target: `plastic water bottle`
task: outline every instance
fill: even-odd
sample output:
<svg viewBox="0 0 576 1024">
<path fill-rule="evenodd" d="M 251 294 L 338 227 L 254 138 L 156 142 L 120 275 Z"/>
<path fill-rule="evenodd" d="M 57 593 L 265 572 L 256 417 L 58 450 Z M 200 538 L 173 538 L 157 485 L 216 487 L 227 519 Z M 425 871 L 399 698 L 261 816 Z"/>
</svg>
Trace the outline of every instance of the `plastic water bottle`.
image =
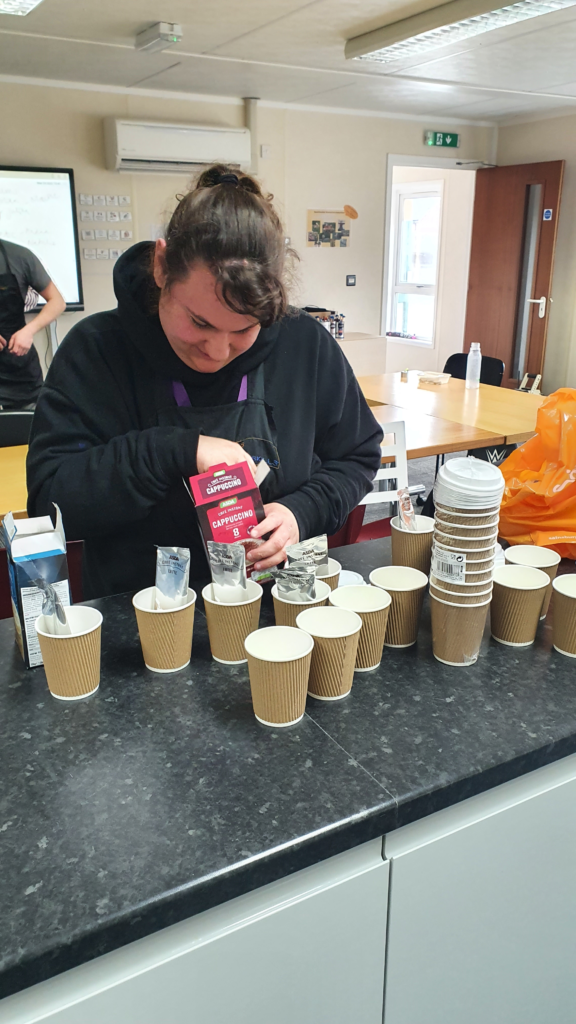
<svg viewBox="0 0 576 1024">
<path fill-rule="evenodd" d="M 466 389 L 475 389 L 479 388 L 481 372 L 481 365 L 482 359 L 480 343 L 471 343 L 467 361 L 466 378 Z"/>
</svg>

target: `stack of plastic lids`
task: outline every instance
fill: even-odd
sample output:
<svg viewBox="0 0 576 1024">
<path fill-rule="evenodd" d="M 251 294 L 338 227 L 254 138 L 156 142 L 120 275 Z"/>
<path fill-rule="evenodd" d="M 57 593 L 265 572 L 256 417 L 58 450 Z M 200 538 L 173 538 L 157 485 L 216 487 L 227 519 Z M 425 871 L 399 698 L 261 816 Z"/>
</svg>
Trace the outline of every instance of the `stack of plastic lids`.
<svg viewBox="0 0 576 1024">
<path fill-rule="evenodd" d="M 505 484 L 503 476 L 499 468 L 488 462 L 471 457 L 450 460 L 441 467 L 435 481 L 434 490 L 434 503 L 452 509 L 469 510 L 488 510 L 500 507 Z"/>
</svg>

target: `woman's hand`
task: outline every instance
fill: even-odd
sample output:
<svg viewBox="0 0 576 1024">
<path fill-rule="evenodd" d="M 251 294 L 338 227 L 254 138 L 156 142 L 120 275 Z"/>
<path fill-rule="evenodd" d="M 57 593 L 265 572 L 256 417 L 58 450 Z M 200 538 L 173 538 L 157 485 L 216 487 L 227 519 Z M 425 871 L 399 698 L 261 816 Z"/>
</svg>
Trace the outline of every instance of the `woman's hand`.
<svg viewBox="0 0 576 1024">
<path fill-rule="evenodd" d="M 299 528 L 294 514 L 285 506 L 279 503 L 274 502 L 264 505 L 266 518 L 251 530 L 251 538 L 259 538 L 268 533 L 272 534 L 264 543 L 247 551 L 246 558 L 248 563 L 254 563 L 254 568 L 259 571 L 276 565 L 286 560 L 286 546 L 297 543 L 299 539 Z"/>
<path fill-rule="evenodd" d="M 256 466 L 249 454 L 237 443 L 222 438 L 200 435 L 196 455 L 196 461 L 198 473 L 205 473 L 213 466 L 221 464 L 234 465 L 240 462 L 247 462 L 253 477 L 256 472 Z"/>
</svg>

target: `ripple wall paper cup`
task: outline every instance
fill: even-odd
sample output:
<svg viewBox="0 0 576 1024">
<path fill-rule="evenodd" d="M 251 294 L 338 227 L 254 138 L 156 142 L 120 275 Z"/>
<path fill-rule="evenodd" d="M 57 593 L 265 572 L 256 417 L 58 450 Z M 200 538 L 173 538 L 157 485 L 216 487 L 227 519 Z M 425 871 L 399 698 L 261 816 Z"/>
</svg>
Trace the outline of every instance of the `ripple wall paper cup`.
<svg viewBox="0 0 576 1024">
<path fill-rule="evenodd" d="M 328 562 L 328 567 L 323 567 L 316 574 L 317 579 L 320 579 L 327 583 L 331 590 L 333 590 L 337 588 L 339 584 L 339 579 L 341 571 L 341 564 L 335 559 L 329 557 Z"/>
<path fill-rule="evenodd" d="M 436 503 L 435 508 L 435 515 L 448 523 L 456 525 L 461 525 L 468 528 L 487 526 L 497 526 L 499 521 L 500 511 L 500 504 L 486 510 L 480 510 L 472 511 L 451 506 L 446 506 Z"/>
<path fill-rule="evenodd" d="M 504 554 L 505 562 L 511 564 L 526 565 L 541 569 L 549 575 L 550 583 L 545 596 L 541 612 L 541 618 L 545 618 L 549 607 L 552 594 L 552 582 L 556 576 L 561 558 L 556 552 L 550 549 L 533 545 L 518 545 L 507 548 Z"/>
<path fill-rule="evenodd" d="M 300 613 L 297 619 L 297 627 L 312 636 L 314 640 L 308 687 L 308 694 L 320 700 L 333 701 L 342 699 L 350 693 L 352 685 L 360 631 L 362 627 L 362 620 L 358 614 L 352 611 L 332 606 L 309 609 Z"/>
<path fill-rule="evenodd" d="M 444 664 L 457 667 L 468 667 L 477 661 L 486 621 L 490 601 L 474 606 L 463 606 L 448 604 L 431 595 L 430 601 L 432 628 L 433 654 L 436 659 Z"/>
<path fill-rule="evenodd" d="M 506 564 L 495 569 L 491 613 L 491 630 L 493 638 L 502 644 L 509 646 L 522 647 L 531 645 L 534 641 L 549 580 L 547 574 L 539 569 L 526 566 Z"/>
<path fill-rule="evenodd" d="M 553 646 L 560 653 L 569 657 L 576 658 L 576 574 L 565 574 L 555 578 L 552 584 L 553 590 Z"/>
<path fill-rule="evenodd" d="M 186 605 L 171 609 L 154 610 L 155 587 L 149 587 L 137 593 L 133 599 L 144 661 L 147 668 L 158 673 L 166 674 L 178 671 L 186 667 L 190 663 L 193 633 L 196 593 L 189 587 Z"/>
<path fill-rule="evenodd" d="M 313 602 L 300 603 L 285 601 L 278 593 L 278 589 L 276 583 L 272 588 L 272 592 L 275 616 L 275 621 L 277 626 L 286 626 L 295 627 L 297 617 L 300 612 L 312 607 L 326 605 L 329 596 L 331 592 L 331 586 L 325 581 L 316 579 L 316 598 Z"/>
<path fill-rule="evenodd" d="M 359 637 L 355 668 L 356 672 L 374 671 L 381 663 L 385 637 L 392 597 L 382 589 L 365 585 L 341 587 L 332 592 L 329 599 L 332 606 L 346 609 L 356 612 L 362 620 L 362 627 Z"/>
<path fill-rule="evenodd" d="M 387 566 L 374 569 L 369 576 L 371 584 L 387 591 L 392 598 L 385 639 L 385 647 L 400 648 L 411 646 L 416 642 L 423 600 L 428 578 L 424 573 L 410 567 L 396 566 Z"/>
<path fill-rule="evenodd" d="M 430 571 L 430 565 L 433 533 L 434 527 L 434 519 L 418 515 L 414 518 L 417 526 L 416 532 L 400 529 L 400 519 L 397 515 L 391 519 L 391 535 L 392 565 L 412 567 L 428 575 Z"/>
<path fill-rule="evenodd" d="M 54 697 L 67 701 L 80 700 L 98 691 L 100 679 L 101 627 L 103 619 L 101 613 L 96 609 L 80 605 L 65 608 L 67 617 L 73 635 L 59 636 L 46 632 L 44 615 L 39 616 L 35 624 L 43 659 L 49 690 Z"/>
<path fill-rule="evenodd" d="M 212 582 L 202 590 L 207 621 L 210 645 L 213 659 L 220 663 L 231 665 L 246 663 L 247 659 L 244 644 L 246 637 L 258 628 L 262 595 L 262 588 L 256 581 L 248 580 L 246 597 L 244 601 L 223 604 L 214 600 Z"/>
<path fill-rule="evenodd" d="M 250 634 L 245 641 L 253 706 L 256 718 L 264 725 L 276 728 L 293 725 L 300 721 L 304 714 L 312 652 L 314 645 L 313 638 L 301 629 L 284 626 L 262 628 Z"/>
<path fill-rule="evenodd" d="M 430 595 L 449 604 L 473 606 L 474 605 L 483 604 L 490 599 L 492 592 L 492 584 L 490 583 L 485 589 L 472 592 L 463 591 L 459 593 L 447 590 L 431 581 L 430 586 Z"/>
<path fill-rule="evenodd" d="M 436 527 L 434 533 L 434 540 L 437 545 L 446 548 L 450 548 L 469 551 L 494 551 L 497 540 L 497 531 L 478 537 L 470 537 L 459 534 L 446 534 Z"/>
<path fill-rule="evenodd" d="M 445 534 L 455 536 L 463 536 L 468 539 L 494 533 L 498 528 L 498 515 L 495 520 L 490 516 L 491 521 L 484 523 L 473 525 L 469 525 L 465 523 L 449 521 L 436 512 L 434 521 L 438 530 Z"/>
</svg>

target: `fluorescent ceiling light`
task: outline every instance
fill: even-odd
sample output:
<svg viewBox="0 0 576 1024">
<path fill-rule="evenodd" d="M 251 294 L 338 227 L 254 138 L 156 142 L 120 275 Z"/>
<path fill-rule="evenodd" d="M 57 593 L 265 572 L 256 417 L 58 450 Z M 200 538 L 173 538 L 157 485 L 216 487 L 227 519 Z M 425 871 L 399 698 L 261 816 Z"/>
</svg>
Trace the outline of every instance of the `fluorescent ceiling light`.
<svg viewBox="0 0 576 1024">
<path fill-rule="evenodd" d="M 23 16 L 27 15 L 29 13 L 43 1 L 41 0 L 0 0 L 0 14 L 7 14 Z"/>
<path fill-rule="evenodd" d="M 414 16 L 386 25 L 379 29 L 356 37 L 347 41 L 345 49 L 345 57 L 373 61 L 384 64 L 425 53 L 436 48 L 461 41 L 489 31 L 576 5 L 576 0 L 520 0 L 505 7 L 493 9 L 494 0 L 452 0 L 446 3 Z"/>
</svg>

